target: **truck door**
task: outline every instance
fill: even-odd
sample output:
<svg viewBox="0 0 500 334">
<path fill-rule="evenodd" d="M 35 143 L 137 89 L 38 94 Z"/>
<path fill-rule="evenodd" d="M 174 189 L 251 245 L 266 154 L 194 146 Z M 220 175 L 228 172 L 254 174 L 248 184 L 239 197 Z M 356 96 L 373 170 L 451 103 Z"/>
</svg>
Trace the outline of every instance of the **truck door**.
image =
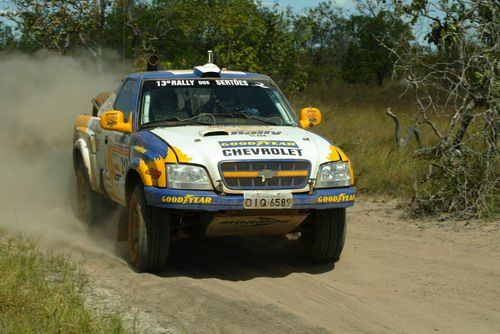
<svg viewBox="0 0 500 334">
<path fill-rule="evenodd" d="M 125 177 L 126 169 L 129 164 L 130 158 L 130 146 L 131 134 L 115 131 L 103 130 L 102 136 L 105 154 L 104 161 L 104 167 L 103 178 L 106 191 L 110 197 L 121 204 L 125 205 Z M 124 112 L 126 122 L 135 109 L 136 105 L 136 89 L 137 81 L 129 78 L 123 85 L 117 96 L 113 109 Z"/>
</svg>

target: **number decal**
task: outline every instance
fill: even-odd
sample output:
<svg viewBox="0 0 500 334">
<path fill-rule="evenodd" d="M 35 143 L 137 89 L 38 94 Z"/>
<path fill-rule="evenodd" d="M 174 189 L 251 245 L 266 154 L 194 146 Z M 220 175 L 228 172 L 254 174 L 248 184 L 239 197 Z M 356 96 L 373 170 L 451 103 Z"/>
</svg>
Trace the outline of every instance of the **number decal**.
<svg viewBox="0 0 500 334">
<path fill-rule="evenodd" d="M 157 82 L 156 80 L 157 87 L 163 87 L 167 85 L 167 81 L 165 80 L 158 80 Z"/>
</svg>

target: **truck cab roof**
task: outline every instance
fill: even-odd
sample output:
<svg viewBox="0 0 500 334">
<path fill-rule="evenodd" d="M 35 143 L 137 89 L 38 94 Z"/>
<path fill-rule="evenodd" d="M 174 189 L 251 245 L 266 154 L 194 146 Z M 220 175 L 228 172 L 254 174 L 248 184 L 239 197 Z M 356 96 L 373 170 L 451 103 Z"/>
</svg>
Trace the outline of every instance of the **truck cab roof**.
<svg viewBox="0 0 500 334">
<path fill-rule="evenodd" d="M 263 80 L 271 81 L 270 77 L 262 74 L 249 72 L 231 71 L 222 70 L 218 77 L 206 76 L 208 77 L 201 76 L 194 70 L 167 70 L 161 71 L 139 72 L 130 74 L 126 77 L 137 80 L 149 80 L 169 78 L 174 79 L 197 79 L 204 78 L 211 79 L 209 78 L 226 79 Z"/>
</svg>

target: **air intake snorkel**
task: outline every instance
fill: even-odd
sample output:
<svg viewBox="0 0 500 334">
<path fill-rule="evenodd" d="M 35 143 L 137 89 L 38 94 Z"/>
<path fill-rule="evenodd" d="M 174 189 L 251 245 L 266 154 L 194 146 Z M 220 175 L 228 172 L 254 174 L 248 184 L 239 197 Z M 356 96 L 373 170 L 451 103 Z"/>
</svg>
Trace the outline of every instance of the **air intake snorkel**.
<svg viewBox="0 0 500 334">
<path fill-rule="evenodd" d="M 159 59 L 159 58 L 157 55 L 153 54 L 148 57 L 147 64 L 147 71 L 158 71 Z"/>
</svg>

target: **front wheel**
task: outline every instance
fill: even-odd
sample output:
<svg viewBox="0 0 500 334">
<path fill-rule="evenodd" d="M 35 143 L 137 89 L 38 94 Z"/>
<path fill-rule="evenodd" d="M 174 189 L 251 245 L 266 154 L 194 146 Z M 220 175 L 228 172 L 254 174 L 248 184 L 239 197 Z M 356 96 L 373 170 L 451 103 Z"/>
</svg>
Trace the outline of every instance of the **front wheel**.
<svg viewBox="0 0 500 334">
<path fill-rule="evenodd" d="M 338 262 L 344 246 L 346 234 L 346 217 L 345 208 L 339 208 L 335 209 L 319 210 L 312 214 L 312 220 L 303 231 L 302 236 L 306 250 L 312 261 L 319 262 Z"/>
<path fill-rule="evenodd" d="M 128 232 L 129 260 L 132 266 L 139 272 L 156 272 L 161 270 L 165 265 L 168 256 L 170 240 L 170 215 L 168 210 L 149 206 L 146 201 L 142 185 L 137 185 L 131 195 L 128 206 Z"/>
</svg>

